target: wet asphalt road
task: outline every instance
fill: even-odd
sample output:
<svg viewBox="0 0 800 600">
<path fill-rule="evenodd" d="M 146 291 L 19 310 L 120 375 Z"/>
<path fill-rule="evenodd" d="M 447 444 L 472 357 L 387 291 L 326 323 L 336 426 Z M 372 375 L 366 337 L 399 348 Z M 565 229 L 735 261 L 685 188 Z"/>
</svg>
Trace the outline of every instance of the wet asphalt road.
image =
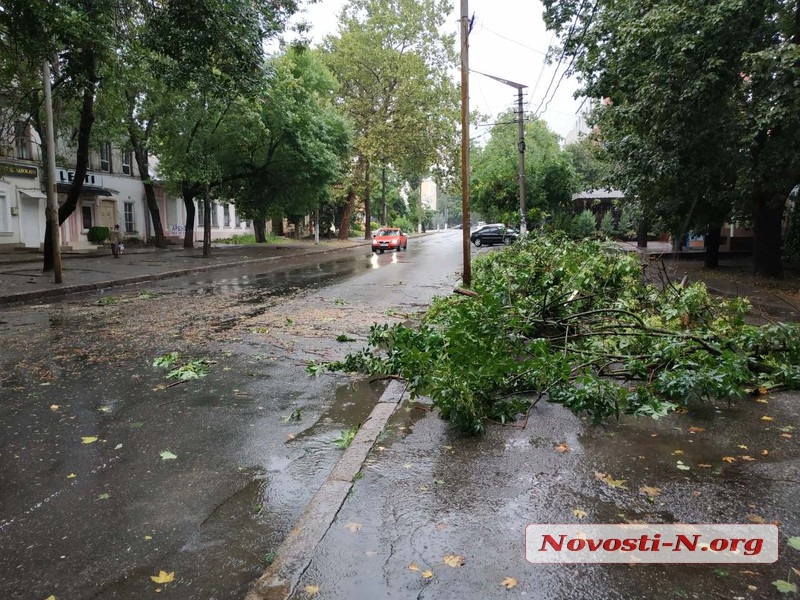
<svg viewBox="0 0 800 600">
<path fill-rule="evenodd" d="M 305 369 L 308 359 L 337 358 L 360 346 L 372 321 L 399 321 L 425 307 L 435 293 L 448 293 L 459 278 L 461 245 L 457 231 L 410 240 L 408 252 L 373 255 L 362 248 L 322 259 L 307 259 L 288 270 L 273 265 L 199 275 L 102 293 L 85 294 L 45 304 L 7 309 L 0 314 L 0 480 L 0 599 L 120 599 L 158 597 L 207 600 L 240 598 L 260 573 L 302 509 L 342 453 L 332 442 L 344 430 L 364 420 L 383 389 L 383 383 L 359 384 L 342 375 L 307 376 Z M 209 362 L 207 376 L 180 384 L 152 365 L 155 356 L 178 351 L 182 361 L 201 358 Z M 172 584 L 162 585 L 150 579 L 161 571 L 175 574 Z M 356 341 L 337 343 L 337 333 Z"/>
</svg>

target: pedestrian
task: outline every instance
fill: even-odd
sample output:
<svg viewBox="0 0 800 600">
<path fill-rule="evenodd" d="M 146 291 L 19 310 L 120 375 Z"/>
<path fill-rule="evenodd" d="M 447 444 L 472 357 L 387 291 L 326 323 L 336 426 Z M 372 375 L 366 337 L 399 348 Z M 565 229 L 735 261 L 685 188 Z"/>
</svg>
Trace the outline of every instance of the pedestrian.
<svg viewBox="0 0 800 600">
<path fill-rule="evenodd" d="M 109 240 L 111 245 L 112 255 L 116 258 L 118 258 L 120 253 L 121 239 L 121 233 L 119 229 L 119 225 L 115 225 L 113 231 L 112 229 L 109 235 Z"/>
</svg>

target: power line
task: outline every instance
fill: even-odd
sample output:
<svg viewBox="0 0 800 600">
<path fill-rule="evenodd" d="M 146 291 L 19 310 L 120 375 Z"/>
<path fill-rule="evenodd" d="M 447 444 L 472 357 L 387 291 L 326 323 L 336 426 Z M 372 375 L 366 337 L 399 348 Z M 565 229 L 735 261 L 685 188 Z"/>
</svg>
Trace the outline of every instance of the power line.
<svg viewBox="0 0 800 600">
<path fill-rule="evenodd" d="M 485 31 L 498 37 L 505 40 L 520 46 L 535 53 L 544 56 L 548 54 L 527 45 L 523 43 L 503 35 L 488 28 L 481 22 L 481 30 Z"/>
</svg>

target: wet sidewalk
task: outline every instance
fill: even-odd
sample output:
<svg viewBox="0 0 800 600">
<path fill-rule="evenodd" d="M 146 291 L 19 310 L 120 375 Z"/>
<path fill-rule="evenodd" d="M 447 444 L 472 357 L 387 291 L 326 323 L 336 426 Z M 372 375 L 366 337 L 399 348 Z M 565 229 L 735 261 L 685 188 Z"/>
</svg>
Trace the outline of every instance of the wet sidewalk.
<svg viewBox="0 0 800 600">
<path fill-rule="evenodd" d="M 70 252 L 62 254 L 62 284 L 54 283 L 54 272 L 42 273 L 43 255 L 37 252 L 0 253 L 0 305 L 33 301 L 37 299 L 174 277 L 195 273 L 262 262 L 267 263 L 293 260 L 368 246 L 368 242 L 356 239 L 323 241 L 316 245 L 312 242 L 287 240 L 276 243 L 243 246 L 227 245 L 213 245 L 208 257 L 202 257 L 202 248 L 185 249 L 173 246 L 165 249 L 129 247 L 121 257 L 115 259 L 108 250 Z"/>
</svg>

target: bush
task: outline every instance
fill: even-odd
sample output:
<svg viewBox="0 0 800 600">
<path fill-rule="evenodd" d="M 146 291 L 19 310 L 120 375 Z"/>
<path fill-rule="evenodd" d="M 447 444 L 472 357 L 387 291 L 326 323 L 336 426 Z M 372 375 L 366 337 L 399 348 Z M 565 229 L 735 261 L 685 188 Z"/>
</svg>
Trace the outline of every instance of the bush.
<svg viewBox="0 0 800 600">
<path fill-rule="evenodd" d="M 375 231 L 380 228 L 380 224 L 376 222 L 371 222 L 370 227 L 371 225 L 371 231 Z"/>
<path fill-rule="evenodd" d="M 614 220 L 613 214 L 611 210 L 607 210 L 604 214 L 601 220 L 600 229 L 603 235 L 609 239 L 614 238 L 617 234 L 617 229 Z"/>
<path fill-rule="evenodd" d="M 403 232 L 407 233 L 411 233 L 416 231 L 416 226 L 412 224 L 410 220 L 406 217 L 397 217 L 391 220 L 391 226 L 400 228 Z"/>
<path fill-rule="evenodd" d="M 590 238 L 594 236 L 596 232 L 596 220 L 594 215 L 591 211 L 587 209 L 574 217 L 572 221 L 570 232 L 571 237 L 578 240 Z"/>
<path fill-rule="evenodd" d="M 97 226 L 98 227 L 92 227 L 88 230 L 87 237 L 88 241 L 97 244 L 102 244 L 109 238 L 110 228 Z"/>
</svg>

